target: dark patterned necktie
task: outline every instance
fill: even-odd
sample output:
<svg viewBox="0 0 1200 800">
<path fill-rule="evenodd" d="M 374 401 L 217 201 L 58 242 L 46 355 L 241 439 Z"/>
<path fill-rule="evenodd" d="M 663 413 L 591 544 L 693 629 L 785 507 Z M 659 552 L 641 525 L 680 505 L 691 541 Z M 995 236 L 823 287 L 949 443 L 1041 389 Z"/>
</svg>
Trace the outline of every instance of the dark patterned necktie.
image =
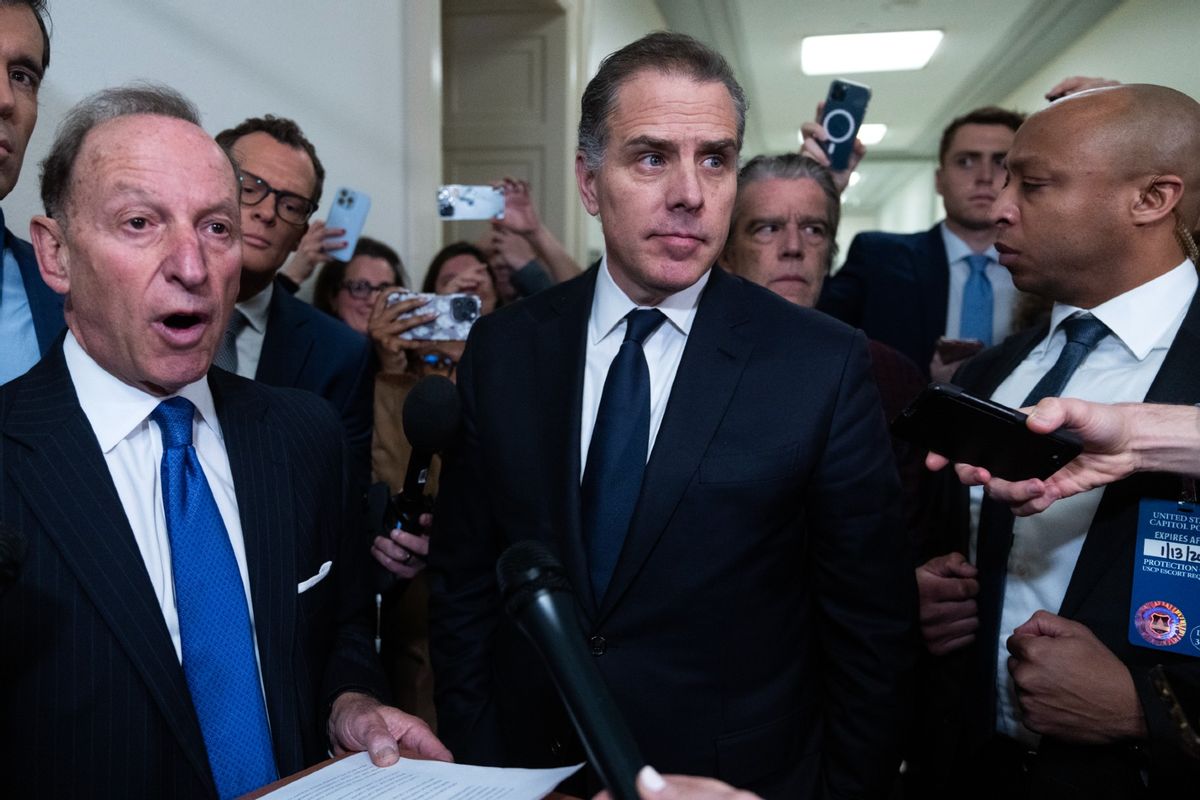
<svg viewBox="0 0 1200 800">
<path fill-rule="evenodd" d="M 582 485 L 582 521 L 593 593 L 597 603 L 604 597 L 623 545 L 640 491 L 647 458 L 650 417 L 650 378 L 642 343 L 666 318 L 658 309 L 636 309 L 627 315 L 625 337 L 608 370 L 589 447 Z"/>
</svg>

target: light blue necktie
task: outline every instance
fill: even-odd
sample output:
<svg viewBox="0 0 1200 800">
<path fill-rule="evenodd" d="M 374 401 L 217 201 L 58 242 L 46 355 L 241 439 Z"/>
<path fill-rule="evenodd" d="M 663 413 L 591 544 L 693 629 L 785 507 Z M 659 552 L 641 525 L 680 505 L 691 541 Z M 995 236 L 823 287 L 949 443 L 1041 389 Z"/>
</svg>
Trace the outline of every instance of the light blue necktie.
<svg viewBox="0 0 1200 800">
<path fill-rule="evenodd" d="M 593 593 L 598 604 L 603 599 L 620 555 L 640 492 L 647 458 L 650 422 L 650 375 L 642 345 L 645 339 L 665 321 L 666 317 L 658 309 L 636 309 L 627 314 L 625 337 L 607 373 L 590 445 L 581 488 L 582 522 Z"/>
<path fill-rule="evenodd" d="M 199 721 L 217 791 L 221 799 L 239 796 L 278 779 L 256 660 L 253 636 L 244 588 L 229 537 L 191 440 L 195 407 L 186 398 L 176 397 L 161 402 L 151 416 L 161 430 L 163 445 L 161 472 L 165 518 L 169 535 L 185 675 Z"/>
<path fill-rule="evenodd" d="M 990 259 L 984 254 L 971 254 L 965 258 L 971 271 L 964 286 L 960 326 L 960 338 L 981 340 L 985 346 L 991 346 L 993 333 L 993 293 L 992 286 L 986 272 Z"/>
</svg>

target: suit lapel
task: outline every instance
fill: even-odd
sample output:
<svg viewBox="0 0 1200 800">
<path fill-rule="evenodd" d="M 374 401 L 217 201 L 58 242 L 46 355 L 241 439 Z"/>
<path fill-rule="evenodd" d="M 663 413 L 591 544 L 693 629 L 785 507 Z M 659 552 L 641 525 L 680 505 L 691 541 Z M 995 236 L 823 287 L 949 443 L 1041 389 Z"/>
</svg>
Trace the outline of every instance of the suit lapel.
<svg viewBox="0 0 1200 800">
<path fill-rule="evenodd" d="M 949 264 L 939 224 L 930 229 L 921 239 L 916 258 L 918 287 L 918 294 L 924 307 L 923 322 L 925 330 L 923 341 L 933 342 L 945 332 L 949 287 Z M 921 365 L 923 369 L 927 369 L 927 365 Z"/>
<path fill-rule="evenodd" d="M 693 477 L 734 392 L 753 345 L 736 333 L 736 327 L 750 319 L 742 301 L 742 285 L 715 266 L 702 298 L 675 377 L 664 416 L 645 474 L 641 492 L 627 538 L 600 610 L 601 621 L 615 607 L 666 528 L 676 508 Z"/>
<path fill-rule="evenodd" d="M 582 531 L 580 504 L 580 438 L 582 390 L 586 349 L 587 327 L 597 271 L 594 267 L 579 280 L 564 284 L 537 325 L 535 336 L 535 369 L 539 401 L 542 405 L 541 423 L 543 460 L 552 488 L 549 502 L 562 504 L 554 519 L 561 520 L 563 560 L 576 595 L 589 618 L 594 618 L 596 610 L 592 592 Z"/>
<path fill-rule="evenodd" d="M 268 417 L 269 405 L 260 392 L 247 392 L 238 379 L 216 368 L 209 375 L 234 483 L 245 547 L 261 672 L 278 764 L 298 764 L 303 762 L 302 741 L 298 733 L 300 724 L 291 688 L 295 686 L 291 665 L 294 644 L 297 595 L 296 581 L 297 569 L 292 503 L 277 501 L 290 495 L 291 480 L 281 434 L 271 425 Z"/>
<path fill-rule="evenodd" d="M 300 386 L 299 378 L 313 345 L 305 317 L 301 314 L 294 313 L 294 303 L 301 303 L 279 285 L 275 283 L 269 307 L 268 320 L 255 379 L 272 386 Z"/>
<path fill-rule="evenodd" d="M 6 448 L 12 459 L 7 470 L 39 523 L 130 660 L 201 781 L 212 788 L 211 776 L 200 730 L 190 699 L 190 694 L 144 562 L 91 425 L 80 408 L 59 341 L 22 386 L 5 424 L 4 435 L 24 446 Z M 75 494 L 71 502 L 63 503 L 63 486 Z"/>
<path fill-rule="evenodd" d="M 1060 610 L 1061 615 L 1070 617 L 1076 614 L 1105 571 L 1110 569 L 1114 559 L 1123 557 L 1122 550 L 1129 550 L 1130 528 L 1120 520 L 1122 509 L 1135 508 L 1140 496 L 1138 489 L 1151 487 L 1146 475 L 1142 480 L 1125 480 L 1108 487 L 1090 527 Z M 1145 398 L 1146 402 L 1190 404 L 1200 401 L 1200 373 L 1195 366 L 1196 355 L 1200 352 L 1200 290 L 1194 297 L 1183 322 Z"/>
</svg>

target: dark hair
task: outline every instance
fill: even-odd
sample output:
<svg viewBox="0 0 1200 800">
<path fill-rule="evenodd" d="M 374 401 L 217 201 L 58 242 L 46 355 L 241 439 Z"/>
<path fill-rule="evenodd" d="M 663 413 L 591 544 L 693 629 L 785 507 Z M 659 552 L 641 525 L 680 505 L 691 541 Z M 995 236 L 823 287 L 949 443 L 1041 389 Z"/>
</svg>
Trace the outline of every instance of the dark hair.
<svg viewBox="0 0 1200 800">
<path fill-rule="evenodd" d="M 349 261 L 331 260 L 323 266 L 314 286 L 313 306 L 333 316 L 337 316 L 333 308 L 333 299 L 341 289 L 341 285 L 345 278 Z M 351 258 L 362 256 L 380 258 L 387 262 L 392 269 L 394 284 L 407 288 L 408 282 L 402 261 L 396 251 L 382 242 L 364 236 L 359 239 Z"/>
<path fill-rule="evenodd" d="M 14 7 L 23 6 L 28 8 L 33 13 L 42 35 L 43 45 L 43 53 L 41 67 L 44 74 L 50 62 L 50 39 L 47 24 L 49 16 L 46 0 L 0 0 L 0 7 Z"/>
<path fill-rule="evenodd" d="M 236 126 L 222 131 L 215 136 L 217 143 L 230 152 L 237 141 L 243 137 L 253 133 L 264 132 L 280 143 L 304 151 L 308 156 L 313 166 L 316 178 L 311 199 L 315 209 L 319 204 L 323 189 L 325 170 L 316 152 L 315 147 L 305 136 L 296 122 L 290 119 L 267 114 L 265 116 L 248 118 Z"/>
<path fill-rule="evenodd" d="M 199 112 L 193 104 L 174 89 L 162 85 L 148 84 L 137 84 L 99 91 L 85 98 L 69 110 L 57 128 L 54 140 L 47 156 L 41 163 L 41 195 L 46 215 L 65 223 L 73 168 L 87 136 L 91 131 L 103 123 L 126 116 L 139 115 L 155 115 L 178 119 L 200 127 Z"/>
<path fill-rule="evenodd" d="M 836 236 L 840 220 L 840 195 L 829 169 L 808 156 L 795 153 L 787 153 L 776 155 L 758 155 L 747 162 L 738 173 L 738 197 L 734 209 L 732 224 L 736 224 L 741 212 L 741 204 L 744 188 L 750 184 L 771 179 L 794 180 L 813 180 L 822 191 L 826 199 L 826 214 L 829 224 L 829 237 L 831 244 L 829 249 L 827 269 L 831 268 L 834 257 L 838 251 Z M 734 239 L 731 230 L 730 243 Z"/>
<path fill-rule="evenodd" d="M 726 60 L 718 53 L 690 36 L 657 30 L 605 57 L 583 93 L 578 131 L 578 149 L 584 156 L 588 170 L 598 169 L 602 163 L 609 133 L 608 124 L 620 87 L 642 70 L 650 70 L 665 74 L 682 74 L 699 83 L 721 82 L 729 92 L 737 118 L 737 147 L 741 148 L 748 104 L 743 91 Z"/>
<path fill-rule="evenodd" d="M 949 149 L 954 136 L 959 129 L 968 124 L 1005 126 L 1015 132 L 1025 120 L 1024 114 L 994 106 L 985 106 L 971 111 L 966 114 L 954 119 L 943 131 L 939 145 L 938 162 L 942 164 Z"/>
<path fill-rule="evenodd" d="M 436 284 L 442 268 L 450 259 L 463 255 L 470 255 L 483 263 L 492 282 L 497 307 L 503 304 L 499 294 L 498 284 L 495 273 L 492 268 L 485 253 L 473 244 L 465 241 L 459 241 L 446 246 L 434 256 L 426 273 L 421 288 L 422 293 L 437 293 Z"/>
</svg>

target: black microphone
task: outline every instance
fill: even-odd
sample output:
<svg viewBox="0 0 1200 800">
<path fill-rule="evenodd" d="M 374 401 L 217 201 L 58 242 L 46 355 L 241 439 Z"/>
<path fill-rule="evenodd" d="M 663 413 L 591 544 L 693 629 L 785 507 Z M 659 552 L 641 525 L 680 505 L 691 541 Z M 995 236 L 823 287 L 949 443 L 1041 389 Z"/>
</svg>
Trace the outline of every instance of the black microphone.
<svg viewBox="0 0 1200 800">
<path fill-rule="evenodd" d="M 588 754 L 589 760 L 615 800 L 637 800 L 636 775 L 645 762 L 600 673 L 584 645 L 585 638 L 577 617 L 577 603 L 562 565 L 543 543 L 527 540 L 512 544 L 497 561 L 497 577 L 508 614 L 533 642 L 548 668 Z"/>
<path fill-rule="evenodd" d="M 402 411 L 403 430 L 412 447 L 402 491 L 392 497 L 390 507 L 392 527 L 398 520 L 404 529 L 414 533 L 419 528 L 418 519 L 421 514 L 432 510 L 433 501 L 425 492 L 430 465 L 434 454 L 445 449 L 452 443 L 460 425 L 461 409 L 458 393 L 453 382 L 442 376 L 430 375 L 417 382 L 405 400 Z"/>
<path fill-rule="evenodd" d="M 0 522 L 0 597 L 4 594 L 16 581 L 27 552 L 27 541 L 23 532 L 5 523 Z"/>
</svg>

